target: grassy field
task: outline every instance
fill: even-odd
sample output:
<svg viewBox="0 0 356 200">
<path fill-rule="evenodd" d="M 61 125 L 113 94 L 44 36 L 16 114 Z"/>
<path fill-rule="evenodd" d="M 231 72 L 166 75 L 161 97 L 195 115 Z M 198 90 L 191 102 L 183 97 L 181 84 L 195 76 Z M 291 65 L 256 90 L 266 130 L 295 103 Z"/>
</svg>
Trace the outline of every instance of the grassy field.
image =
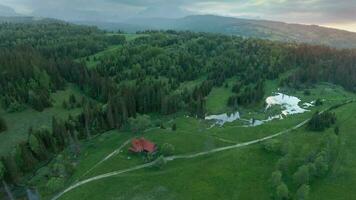
<svg viewBox="0 0 356 200">
<path fill-rule="evenodd" d="M 276 163 L 280 156 L 266 151 L 262 148 L 263 144 L 257 144 L 250 146 L 221 152 L 190 159 L 181 159 L 170 162 L 161 169 L 147 168 L 132 172 L 95 181 L 79 187 L 59 198 L 68 200 L 77 199 L 204 199 L 270 199 L 273 190 L 270 186 L 269 178 L 275 169 Z M 245 142 L 264 137 L 289 128 L 307 119 L 317 110 L 321 110 L 351 98 L 355 98 L 354 94 L 346 92 L 340 88 L 329 84 L 322 84 L 310 89 L 311 95 L 305 95 L 303 91 L 285 91 L 291 95 L 296 95 L 304 102 L 309 102 L 319 97 L 325 99 L 323 107 L 313 107 L 311 111 L 303 114 L 291 116 L 283 120 L 276 120 L 257 127 L 241 127 L 241 123 L 234 122 L 221 127 L 215 127 L 208 130 L 209 122 L 181 115 L 170 120 L 166 120 L 166 127 L 170 127 L 173 122 L 177 124 L 177 132 L 169 129 L 153 129 L 143 134 L 144 137 L 150 139 L 160 146 L 166 142 L 175 145 L 175 155 L 194 153 L 229 145 L 234 142 Z M 356 194 L 352 189 L 356 181 L 356 159 L 352 158 L 356 151 L 356 129 L 356 104 L 352 103 L 334 110 L 337 114 L 342 144 L 338 159 L 327 176 L 312 183 L 311 188 L 310 199 L 356 199 Z M 72 179 L 67 184 L 113 171 L 125 169 L 144 163 L 143 158 L 128 152 L 128 145 L 124 148 L 122 152 L 106 161 L 84 176 L 85 172 L 128 139 L 142 136 L 129 133 L 123 133 L 112 131 L 98 137 L 85 149 L 80 162 Z M 320 143 L 323 135 L 333 134 L 333 130 L 329 129 L 325 132 L 320 133 L 310 132 L 303 127 L 279 138 L 282 143 L 294 143 L 306 145 L 312 149 Z M 211 98 L 218 93 L 223 94 L 226 88 L 215 88 Z M 220 105 L 221 99 L 215 98 L 210 105 Z M 292 185 L 290 189 L 295 190 Z M 50 195 L 44 197 L 49 199 Z"/>
<path fill-rule="evenodd" d="M 79 101 L 81 96 L 79 91 L 71 86 L 68 86 L 66 90 L 57 92 L 52 94 L 51 96 L 53 107 L 48 108 L 41 112 L 39 112 L 29 108 L 23 111 L 19 112 L 12 113 L 8 113 L 4 111 L 0 111 L 8 125 L 8 130 L 0 134 L 0 156 L 4 155 L 13 149 L 15 145 L 22 141 L 27 140 L 28 133 L 28 129 L 31 127 L 35 128 L 46 127 L 51 127 L 52 119 L 53 116 L 61 118 L 66 118 L 70 114 L 74 115 L 80 112 L 80 109 L 75 109 L 67 110 L 62 107 L 63 100 L 68 100 L 69 96 L 73 93 Z"/>
</svg>

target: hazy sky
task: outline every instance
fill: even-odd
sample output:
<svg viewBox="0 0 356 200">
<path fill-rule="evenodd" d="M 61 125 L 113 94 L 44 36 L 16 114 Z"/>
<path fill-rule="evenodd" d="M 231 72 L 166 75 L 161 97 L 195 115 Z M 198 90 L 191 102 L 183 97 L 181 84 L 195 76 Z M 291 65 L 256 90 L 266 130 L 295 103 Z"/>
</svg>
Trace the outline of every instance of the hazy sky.
<svg viewBox="0 0 356 200">
<path fill-rule="evenodd" d="M 264 19 L 296 23 L 315 24 L 355 31 L 356 33 L 356 0 L 219 0 L 122 0 L 0 0 L 0 5 L 8 6 L 13 9 L 18 13 L 22 14 L 57 18 L 74 21 L 82 20 L 117 21 L 124 21 L 125 19 L 139 17 L 169 17 L 174 18 L 194 14 L 214 14 L 219 15 L 258 19 Z M 0 13 L 5 9 L 0 7 Z"/>
</svg>

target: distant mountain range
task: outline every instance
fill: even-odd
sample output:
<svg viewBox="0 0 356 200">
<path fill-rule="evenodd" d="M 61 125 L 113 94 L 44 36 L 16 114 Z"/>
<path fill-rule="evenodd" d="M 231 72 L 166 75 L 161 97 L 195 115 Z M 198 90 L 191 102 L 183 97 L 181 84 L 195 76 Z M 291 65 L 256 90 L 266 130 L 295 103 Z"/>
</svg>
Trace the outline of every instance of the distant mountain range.
<svg viewBox="0 0 356 200">
<path fill-rule="evenodd" d="M 22 23 L 26 24 L 31 23 L 37 23 L 35 24 L 41 23 L 39 24 L 48 23 L 68 23 L 61 20 L 54 19 L 48 18 L 37 17 L 27 16 L 17 16 L 13 17 L 5 16 L 7 17 L 1 16 L 0 17 L 0 23 Z"/>
<path fill-rule="evenodd" d="M 195 32 L 203 32 L 218 33 L 230 35 L 235 35 L 245 37 L 250 37 L 273 40 L 275 41 L 292 42 L 326 45 L 337 48 L 356 48 L 356 33 L 335 29 L 311 25 L 291 24 L 280 22 L 261 20 L 242 19 L 229 17 L 225 17 L 210 15 L 194 15 L 176 19 L 160 18 L 153 18 L 131 19 L 121 23 L 111 22 L 104 22 L 78 21 L 73 23 L 84 25 L 89 25 L 96 26 L 102 29 L 115 31 L 120 30 L 127 32 L 133 32 L 147 30 L 175 30 L 182 31 L 187 30 Z M 54 21 L 59 22 L 59 20 L 45 18 L 31 17 L 25 17 L 21 16 L 13 17 L 7 16 L 9 17 L 0 17 L 0 22 L 26 23 L 27 22 L 49 22 Z"/>
<path fill-rule="evenodd" d="M 98 26 L 100 28 L 108 30 L 121 30 L 127 32 L 132 32 L 146 30 L 165 30 L 169 29 L 176 30 L 187 30 L 197 32 L 204 32 L 219 33 L 231 35 L 236 35 L 246 37 L 252 37 L 287 42 L 294 42 L 326 45 L 338 48 L 356 48 L 356 33 L 335 29 L 311 25 L 291 24 L 280 22 L 261 20 L 242 19 L 238 18 L 216 16 L 212 15 L 193 15 L 182 18 L 176 19 L 155 18 L 137 19 L 133 19 L 120 23 L 90 22 L 74 22 L 81 24 Z"/>
</svg>

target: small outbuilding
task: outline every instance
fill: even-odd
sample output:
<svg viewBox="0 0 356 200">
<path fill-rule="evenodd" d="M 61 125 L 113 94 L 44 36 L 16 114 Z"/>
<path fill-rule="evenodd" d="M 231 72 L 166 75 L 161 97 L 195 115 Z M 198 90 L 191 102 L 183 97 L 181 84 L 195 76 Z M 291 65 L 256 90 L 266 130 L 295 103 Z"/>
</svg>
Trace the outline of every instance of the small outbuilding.
<svg viewBox="0 0 356 200">
<path fill-rule="evenodd" d="M 131 152 L 138 153 L 144 152 L 149 153 L 153 153 L 157 150 L 157 146 L 152 142 L 143 138 L 138 138 L 140 139 L 135 139 L 130 143 L 132 143 L 130 148 L 129 149 Z"/>
</svg>

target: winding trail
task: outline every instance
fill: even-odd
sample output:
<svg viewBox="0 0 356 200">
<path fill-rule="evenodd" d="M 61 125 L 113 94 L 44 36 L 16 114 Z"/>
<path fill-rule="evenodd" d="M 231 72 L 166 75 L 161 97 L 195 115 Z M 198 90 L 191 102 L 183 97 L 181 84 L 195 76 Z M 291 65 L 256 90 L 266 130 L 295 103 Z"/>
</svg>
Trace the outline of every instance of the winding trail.
<svg viewBox="0 0 356 200">
<path fill-rule="evenodd" d="M 197 153 L 181 155 L 170 156 L 164 158 L 166 162 L 168 162 L 180 159 L 190 159 L 202 156 L 220 152 L 232 149 L 248 146 L 269 140 L 276 137 L 283 135 L 300 128 L 309 122 L 311 118 L 309 118 L 291 128 L 281 131 L 275 134 L 258 139 L 246 142 L 228 146 L 213 149 Z M 118 175 L 134 171 L 153 166 L 158 160 L 148 163 L 132 167 L 127 169 L 115 171 L 107 173 L 83 180 L 76 183 L 69 187 L 52 198 L 51 200 L 56 200 L 68 192 L 76 188 L 88 183 L 98 180 Z M 356 100 L 350 100 L 338 106 L 341 106 L 354 102 Z M 319 112 L 321 113 L 338 107 L 334 106 Z M 103 159 L 103 161 L 98 163 L 98 164 L 103 162 L 115 154 L 114 152 L 106 157 L 107 159 Z M 121 147 L 125 146 L 125 142 Z M 119 147 L 118 152 L 120 151 Z"/>
<path fill-rule="evenodd" d="M 237 144 L 218 148 L 197 153 L 192 154 L 180 155 L 165 157 L 166 162 L 173 161 L 179 159 L 189 159 L 199 157 L 201 156 L 215 153 L 232 149 L 238 148 L 255 144 L 274 138 L 282 135 L 297 129 L 301 127 L 307 123 L 310 119 L 308 119 L 291 128 L 277 133 L 275 134 L 258 139 L 247 142 Z M 110 177 L 130 172 L 153 166 L 157 161 L 156 159 L 155 161 L 148 163 L 132 167 L 127 169 L 115 171 L 108 173 L 96 176 L 82 181 L 80 181 L 69 187 L 52 198 L 52 200 L 56 200 L 68 192 L 78 187 L 88 183 L 91 182 L 109 177 Z M 96 165 L 96 166 L 103 162 L 115 154 L 114 152 L 105 158 L 108 158 L 104 159 Z M 125 146 L 125 142 L 121 147 Z"/>
</svg>

